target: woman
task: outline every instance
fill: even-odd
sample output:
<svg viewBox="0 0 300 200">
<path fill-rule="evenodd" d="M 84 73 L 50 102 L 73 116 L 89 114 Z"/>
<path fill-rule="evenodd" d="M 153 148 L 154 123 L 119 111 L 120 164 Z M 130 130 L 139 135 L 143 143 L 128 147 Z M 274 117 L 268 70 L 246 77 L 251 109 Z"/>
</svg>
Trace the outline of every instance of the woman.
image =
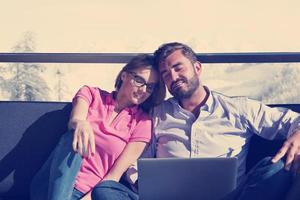
<svg viewBox="0 0 300 200">
<path fill-rule="evenodd" d="M 101 89 L 85 86 L 80 89 L 73 99 L 73 107 L 68 125 L 69 129 L 75 131 L 70 131 L 63 136 L 58 145 L 48 160 L 34 178 L 31 187 L 31 199 L 55 199 L 59 200 L 66 199 L 90 199 L 91 192 L 96 185 L 105 181 L 113 181 L 118 182 L 123 174 L 132 163 L 134 163 L 144 150 L 151 137 L 151 121 L 148 113 L 151 108 L 161 102 L 165 96 L 165 89 L 164 85 L 160 80 L 158 70 L 153 63 L 153 57 L 147 54 L 143 54 L 135 57 L 121 70 L 116 79 L 115 86 L 116 91 L 109 93 Z"/>
</svg>

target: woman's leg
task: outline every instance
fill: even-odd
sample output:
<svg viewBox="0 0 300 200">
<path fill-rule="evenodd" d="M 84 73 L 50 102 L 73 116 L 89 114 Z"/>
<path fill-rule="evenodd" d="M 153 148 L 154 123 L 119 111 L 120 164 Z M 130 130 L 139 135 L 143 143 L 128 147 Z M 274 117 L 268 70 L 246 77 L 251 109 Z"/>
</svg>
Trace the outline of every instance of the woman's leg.
<svg viewBox="0 0 300 200">
<path fill-rule="evenodd" d="M 43 199 L 47 200 L 48 193 L 49 181 L 50 168 L 53 157 L 53 152 L 52 152 L 47 160 L 43 165 L 40 170 L 36 173 L 31 182 L 30 189 L 30 199 L 33 200 L 38 200 Z"/>
<path fill-rule="evenodd" d="M 72 148 L 73 132 L 69 131 L 63 135 L 58 144 L 47 161 L 41 169 L 36 175 L 33 180 L 31 186 L 31 200 L 39 199 L 37 200 L 44 199 L 53 200 L 70 199 L 74 186 L 74 182 L 77 174 L 80 168 L 82 159 L 80 155 L 74 152 Z"/>
<path fill-rule="evenodd" d="M 122 184 L 118 182 L 114 181 L 103 181 L 95 186 L 92 191 L 92 199 L 95 200 L 138 200 L 138 195 L 128 188 Z"/>
<path fill-rule="evenodd" d="M 82 160 L 82 157 L 77 153 L 73 151 L 72 146 L 73 136 L 73 132 L 69 131 L 64 135 L 54 153 L 54 156 L 51 164 L 49 180 L 48 199 L 50 200 L 54 200 L 69 199 L 72 193 L 74 186 L 75 179 L 80 168 Z"/>
<path fill-rule="evenodd" d="M 81 199 L 84 195 L 85 194 L 75 188 L 74 189 L 72 195 L 70 199 L 71 200 L 77 200 Z"/>
</svg>

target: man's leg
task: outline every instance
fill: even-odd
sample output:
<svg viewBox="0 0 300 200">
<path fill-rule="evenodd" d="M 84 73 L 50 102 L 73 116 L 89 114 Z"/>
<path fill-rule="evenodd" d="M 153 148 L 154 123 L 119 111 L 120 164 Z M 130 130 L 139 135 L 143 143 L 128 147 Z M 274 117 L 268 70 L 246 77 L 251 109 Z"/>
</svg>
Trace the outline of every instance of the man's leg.
<svg viewBox="0 0 300 200">
<path fill-rule="evenodd" d="M 266 157 L 250 170 L 244 183 L 243 183 L 231 194 L 225 199 L 251 200 L 255 199 L 256 200 L 263 200 L 267 199 L 278 200 L 284 199 L 286 195 L 288 190 L 292 183 L 292 173 L 285 170 L 284 167 L 284 162 L 280 160 L 276 163 L 271 162 L 272 157 Z"/>
<path fill-rule="evenodd" d="M 93 188 L 92 195 L 92 199 L 95 200 L 138 200 L 138 195 L 125 186 L 121 183 L 113 181 L 109 181 L 108 179 L 108 181 L 104 181 L 100 183 Z"/>
</svg>

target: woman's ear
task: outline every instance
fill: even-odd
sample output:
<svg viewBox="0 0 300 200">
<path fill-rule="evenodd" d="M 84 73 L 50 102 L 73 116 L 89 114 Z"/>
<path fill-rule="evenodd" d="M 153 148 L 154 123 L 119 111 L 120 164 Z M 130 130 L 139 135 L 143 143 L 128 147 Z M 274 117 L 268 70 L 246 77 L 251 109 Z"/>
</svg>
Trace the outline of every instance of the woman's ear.
<svg viewBox="0 0 300 200">
<path fill-rule="evenodd" d="M 121 75 L 121 79 L 123 82 L 126 78 L 127 74 L 126 72 L 122 72 Z"/>
</svg>

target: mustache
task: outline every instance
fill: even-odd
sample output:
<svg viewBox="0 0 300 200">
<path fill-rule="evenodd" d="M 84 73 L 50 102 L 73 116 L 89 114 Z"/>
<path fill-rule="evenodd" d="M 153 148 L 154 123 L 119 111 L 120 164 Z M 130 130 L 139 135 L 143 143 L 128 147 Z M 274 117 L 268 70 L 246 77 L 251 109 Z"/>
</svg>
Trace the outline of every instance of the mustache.
<svg viewBox="0 0 300 200">
<path fill-rule="evenodd" d="M 172 88 L 180 81 L 187 83 L 187 79 L 182 77 L 183 78 L 179 78 L 172 82 L 171 84 L 171 88 Z"/>
</svg>

